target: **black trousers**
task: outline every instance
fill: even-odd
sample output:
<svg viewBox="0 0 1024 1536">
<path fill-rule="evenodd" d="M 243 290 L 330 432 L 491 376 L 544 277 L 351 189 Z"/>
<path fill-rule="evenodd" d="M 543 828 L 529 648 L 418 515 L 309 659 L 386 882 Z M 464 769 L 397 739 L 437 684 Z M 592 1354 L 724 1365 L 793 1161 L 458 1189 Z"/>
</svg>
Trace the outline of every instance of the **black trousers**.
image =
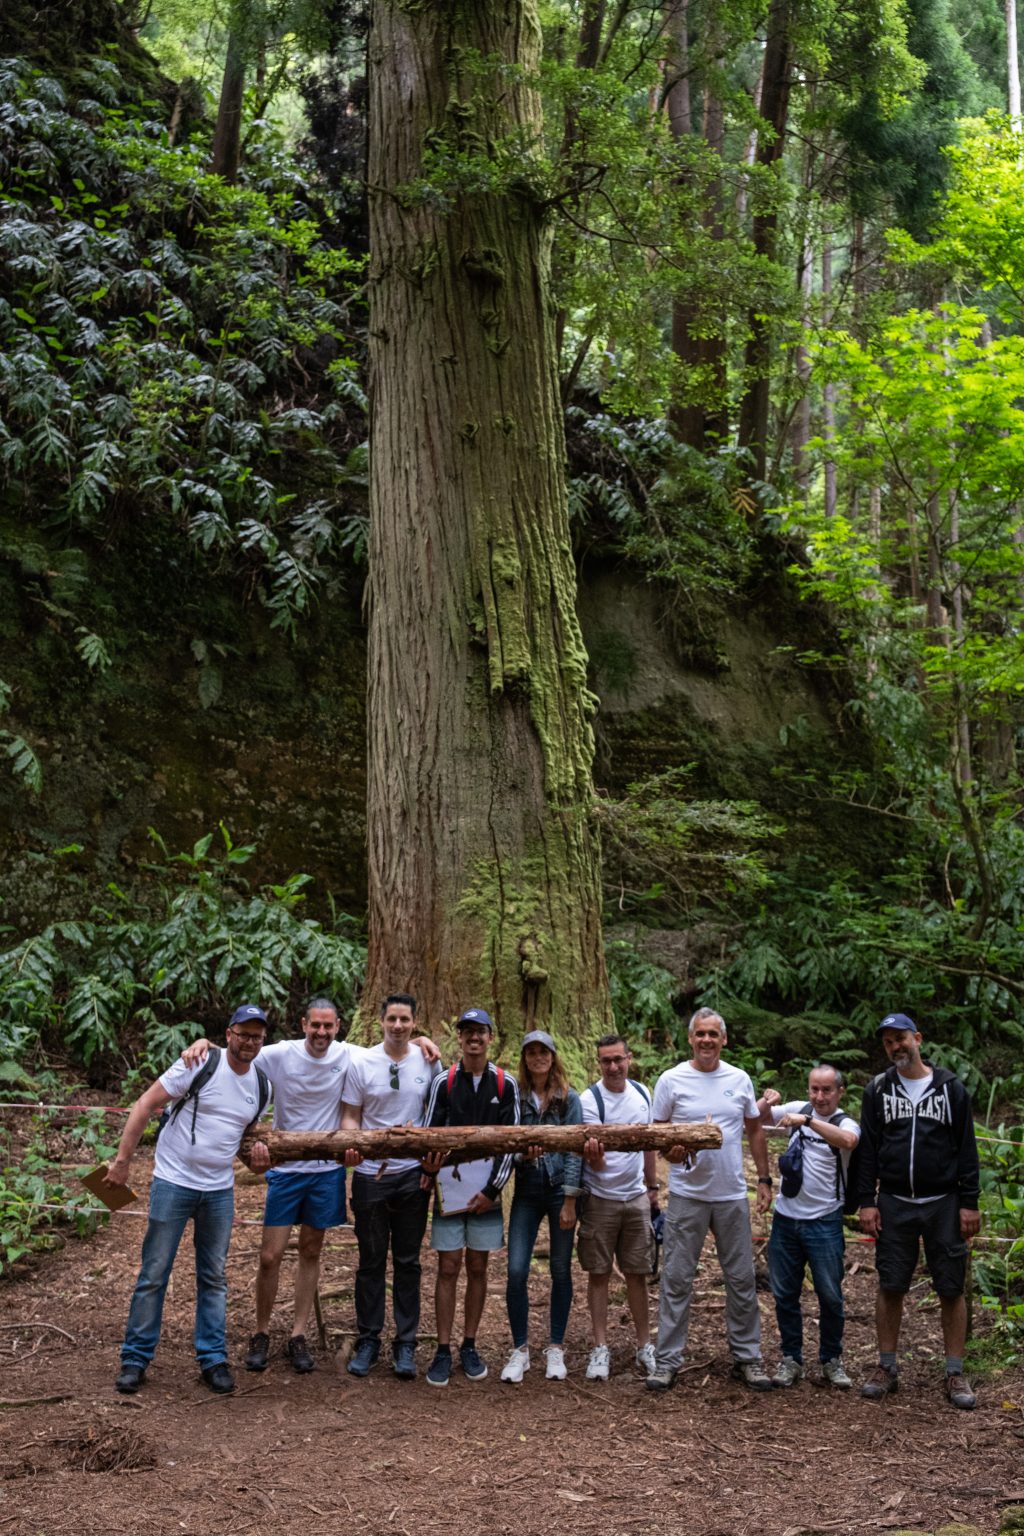
<svg viewBox="0 0 1024 1536">
<path fill-rule="evenodd" d="M 350 1200 L 359 1255 L 355 1287 L 356 1321 L 360 1339 L 379 1339 L 385 1320 L 387 1259 L 390 1246 L 393 1266 L 393 1287 L 394 1341 L 415 1345 L 419 1321 L 421 1274 L 420 1252 L 427 1222 L 429 1194 L 421 1189 L 419 1168 L 379 1179 L 356 1172 L 352 1175 Z"/>
</svg>

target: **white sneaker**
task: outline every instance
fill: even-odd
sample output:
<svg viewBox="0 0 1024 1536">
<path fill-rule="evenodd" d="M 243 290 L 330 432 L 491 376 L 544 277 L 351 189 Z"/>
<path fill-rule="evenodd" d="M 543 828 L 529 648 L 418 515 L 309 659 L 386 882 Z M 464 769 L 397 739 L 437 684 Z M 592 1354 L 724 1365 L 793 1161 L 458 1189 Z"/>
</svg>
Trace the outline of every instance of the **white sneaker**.
<svg viewBox="0 0 1024 1536">
<path fill-rule="evenodd" d="M 635 1362 L 638 1369 L 646 1376 L 650 1375 L 656 1368 L 656 1355 L 654 1345 L 649 1342 L 636 1350 Z"/>
<path fill-rule="evenodd" d="M 515 1347 L 501 1373 L 500 1381 L 514 1383 L 521 1383 L 525 1372 L 530 1369 L 530 1359 L 528 1347 Z"/>
<path fill-rule="evenodd" d="M 566 1380 L 567 1373 L 562 1346 L 549 1345 L 544 1352 L 546 1359 L 546 1379 L 553 1380 Z"/>
<path fill-rule="evenodd" d="M 608 1380 L 610 1373 L 610 1348 L 605 1345 L 597 1345 L 592 1349 L 584 1379 L 592 1381 Z"/>
</svg>

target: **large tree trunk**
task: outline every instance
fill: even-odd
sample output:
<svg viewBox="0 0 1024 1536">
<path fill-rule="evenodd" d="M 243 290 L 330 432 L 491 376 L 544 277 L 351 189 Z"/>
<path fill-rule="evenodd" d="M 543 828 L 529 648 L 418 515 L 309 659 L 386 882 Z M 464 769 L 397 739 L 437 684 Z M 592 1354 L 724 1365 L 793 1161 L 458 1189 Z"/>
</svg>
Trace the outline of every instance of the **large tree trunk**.
<svg viewBox="0 0 1024 1536">
<path fill-rule="evenodd" d="M 721 1149 L 722 1129 L 709 1121 L 696 1123 L 616 1125 L 512 1126 L 416 1127 L 408 1125 L 370 1131 L 303 1132 L 257 1131 L 247 1134 L 242 1143 L 246 1154 L 255 1140 L 268 1146 L 273 1164 L 313 1158 L 341 1161 L 349 1148 L 370 1159 L 422 1157 L 440 1151 L 453 1163 L 508 1153 L 525 1153 L 530 1146 L 539 1146 L 548 1152 L 582 1152 L 585 1141 L 595 1137 L 608 1150 L 658 1150 L 665 1152 L 677 1145 L 692 1151 Z"/>
<path fill-rule="evenodd" d="M 526 148 L 540 137 L 540 105 L 533 83 L 541 39 L 533 0 L 479 6 L 471 0 L 379 0 L 370 39 L 371 441 L 368 710 L 369 957 L 364 1006 L 375 1011 L 385 991 L 409 988 L 419 996 L 432 1029 L 470 1003 L 487 1006 L 506 1039 L 540 1023 L 578 1041 L 592 1041 L 610 1019 L 602 940 L 598 841 L 591 816 L 592 698 L 586 686 L 587 660 L 575 611 L 575 573 L 567 518 L 563 435 L 553 348 L 548 218 Z M 489 161 L 494 183 L 482 190 L 459 179 L 458 156 Z M 424 161 L 425 151 L 456 167 L 448 186 Z M 506 170 L 511 139 L 518 142 L 516 177 Z"/>
</svg>

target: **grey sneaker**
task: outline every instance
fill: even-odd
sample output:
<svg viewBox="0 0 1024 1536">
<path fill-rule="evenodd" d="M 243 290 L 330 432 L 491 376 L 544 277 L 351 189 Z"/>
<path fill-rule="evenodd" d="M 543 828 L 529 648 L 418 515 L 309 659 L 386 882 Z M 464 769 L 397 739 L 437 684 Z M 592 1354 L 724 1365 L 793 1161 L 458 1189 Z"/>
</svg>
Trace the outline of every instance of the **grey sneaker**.
<svg viewBox="0 0 1024 1536">
<path fill-rule="evenodd" d="M 751 1390 L 758 1391 L 769 1391 L 773 1389 L 773 1382 L 765 1370 L 763 1361 L 758 1359 L 739 1361 L 734 1362 L 732 1374 L 734 1378 L 742 1382 Z"/>
<path fill-rule="evenodd" d="M 772 1380 L 774 1386 L 782 1388 L 791 1387 L 804 1378 L 805 1372 L 803 1365 L 792 1357 L 784 1356 L 777 1367 Z"/>
<path fill-rule="evenodd" d="M 898 1376 L 897 1372 L 879 1364 L 871 1372 L 862 1386 L 860 1394 L 864 1398 L 872 1400 L 880 1400 L 887 1395 L 898 1391 Z"/>
<path fill-rule="evenodd" d="M 605 1345 L 595 1345 L 591 1351 L 585 1375 L 585 1379 L 589 1381 L 607 1381 L 610 1373 L 610 1348 Z"/>
<path fill-rule="evenodd" d="M 635 1359 L 636 1368 L 648 1377 L 656 1368 L 656 1358 L 654 1345 L 649 1342 L 636 1350 Z"/>
<path fill-rule="evenodd" d="M 848 1390 L 852 1388 L 853 1382 L 845 1369 L 841 1357 L 822 1363 L 822 1375 L 828 1383 L 840 1390 Z"/>
<path fill-rule="evenodd" d="M 961 1374 L 947 1374 L 945 1381 L 945 1388 L 947 1397 L 951 1404 L 959 1409 L 968 1410 L 974 1409 L 976 1405 L 976 1396 L 965 1377 Z"/>
<path fill-rule="evenodd" d="M 674 1385 L 677 1374 L 676 1370 L 670 1367 L 657 1367 L 648 1374 L 645 1385 L 647 1390 L 653 1392 L 662 1392 L 670 1390 Z"/>
</svg>

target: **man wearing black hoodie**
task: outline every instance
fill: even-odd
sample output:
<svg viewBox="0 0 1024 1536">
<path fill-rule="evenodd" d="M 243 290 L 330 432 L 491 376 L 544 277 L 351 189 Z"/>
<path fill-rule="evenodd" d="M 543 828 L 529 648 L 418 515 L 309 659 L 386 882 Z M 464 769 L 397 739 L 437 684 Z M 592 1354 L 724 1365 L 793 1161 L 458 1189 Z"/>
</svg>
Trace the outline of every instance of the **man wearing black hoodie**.
<svg viewBox="0 0 1024 1536">
<path fill-rule="evenodd" d="M 979 1229 L 979 1168 L 970 1097 L 962 1081 L 947 1069 L 929 1067 L 921 1058 L 922 1033 L 907 1015 L 888 1014 L 877 1028 L 891 1065 L 866 1087 L 862 1104 L 859 1174 L 860 1225 L 876 1242 L 876 1264 L 879 1280 L 876 1315 L 880 1362 L 863 1385 L 861 1396 L 878 1400 L 898 1389 L 897 1351 L 904 1296 L 909 1289 L 923 1239 L 926 1263 L 940 1304 L 946 1363 L 946 1395 L 955 1408 L 972 1409 L 977 1399 L 962 1372 L 967 1320 L 964 1293 L 969 1244 Z"/>
</svg>

